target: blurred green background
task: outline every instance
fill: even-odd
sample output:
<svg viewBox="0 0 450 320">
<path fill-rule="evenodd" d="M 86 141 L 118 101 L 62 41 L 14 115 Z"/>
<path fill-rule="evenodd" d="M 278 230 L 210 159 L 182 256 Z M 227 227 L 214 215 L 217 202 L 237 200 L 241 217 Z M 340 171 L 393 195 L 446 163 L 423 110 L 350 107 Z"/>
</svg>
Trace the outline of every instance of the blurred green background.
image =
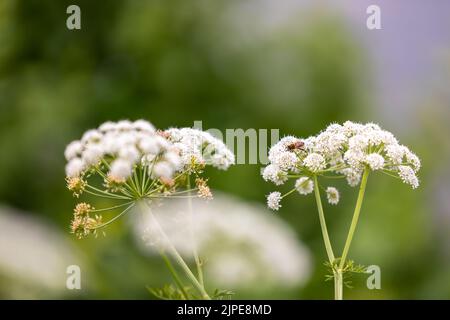
<svg viewBox="0 0 450 320">
<path fill-rule="evenodd" d="M 450 79 L 449 27 L 443 37 L 435 37 L 433 29 L 420 31 L 410 24 L 410 32 L 416 36 L 406 40 L 399 32 L 394 7 L 381 0 L 387 21 L 382 30 L 370 31 L 365 27 L 365 0 L 357 5 L 346 2 L 341 5 L 355 10 L 339 10 L 325 1 L 290 7 L 277 1 L 252 1 L 120 0 L 96 1 L 2 0 L 0 4 L 0 206 L 21 211 L 23 216 L 43 221 L 61 234 L 75 255 L 74 264 L 82 264 L 86 280 L 81 291 L 49 290 L 2 269 L 0 261 L 0 298 L 97 298 L 151 299 L 145 285 L 162 285 L 170 279 L 159 258 L 144 257 L 136 247 L 125 222 L 114 224 L 105 237 L 74 240 L 68 228 L 75 201 L 65 187 L 63 152 L 66 144 L 107 120 L 145 118 L 159 128 L 174 126 L 192 126 L 195 120 L 203 120 L 203 128 L 280 129 L 280 135 L 292 134 L 300 136 L 315 134 L 331 122 L 355 121 L 376 122 L 393 133 L 421 157 L 424 168 L 420 171 L 421 187 L 415 191 L 384 175 L 371 175 L 361 218 L 349 256 L 360 263 L 380 265 L 382 272 L 382 290 L 367 290 L 364 276 L 354 278 L 354 289 L 344 291 L 347 299 L 450 299 L 450 172 L 448 168 L 450 150 L 449 127 L 450 116 L 448 83 Z M 321 264 L 326 258 L 313 197 L 288 197 L 277 215 L 292 226 L 313 255 L 314 271 L 306 285 L 298 288 L 262 291 L 256 286 L 236 294 L 235 298 L 331 299 L 333 291 L 331 282 L 324 282 L 325 267 Z M 261 165 L 236 165 L 226 172 L 211 171 L 211 187 L 254 202 L 264 203 L 266 194 L 275 188 L 260 177 Z M 342 248 L 356 195 L 355 190 L 342 187 L 342 201 L 338 207 L 326 207 L 331 239 Z M 66 7 L 76 3 L 81 9 L 82 30 L 66 29 Z M 434 4 L 421 3 L 428 15 L 421 20 L 445 19 L 437 14 L 449 6 L 443 3 L 430 10 Z M 16 239 L 1 237 L 1 246 L 10 248 L 13 253 L 0 259 L 13 261 Z M 394 103 L 395 94 L 411 97 L 406 106 Z M 415 59 L 414 47 L 430 48 L 422 59 Z M 16 237 L 30 237 L 25 227 Z M 390 46 L 383 37 L 391 38 L 398 46 Z M 420 44 L 422 38 L 436 39 L 431 43 Z M 417 88 L 405 80 L 416 79 Z M 436 48 L 437 55 L 427 54 Z"/>
</svg>

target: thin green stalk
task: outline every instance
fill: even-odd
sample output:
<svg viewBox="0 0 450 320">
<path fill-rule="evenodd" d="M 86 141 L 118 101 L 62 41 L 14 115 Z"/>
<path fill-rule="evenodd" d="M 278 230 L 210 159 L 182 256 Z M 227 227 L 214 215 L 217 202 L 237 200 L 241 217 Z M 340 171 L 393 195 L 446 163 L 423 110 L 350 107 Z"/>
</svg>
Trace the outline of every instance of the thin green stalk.
<svg viewBox="0 0 450 320">
<path fill-rule="evenodd" d="M 83 192 L 99 197 L 110 199 L 121 200 L 130 200 L 130 198 L 120 198 L 112 196 L 110 196 L 105 194 L 93 192 L 89 190 L 85 189 Z"/>
<path fill-rule="evenodd" d="M 297 190 L 298 189 L 294 188 L 293 189 L 289 191 L 285 194 L 280 197 L 282 198 L 287 197 L 288 196 Z"/>
<path fill-rule="evenodd" d="M 319 214 L 319 218 L 323 237 L 324 242 L 326 249 L 327 254 L 330 264 L 332 264 L 335 259 L 332 248 L 328 233 L 323 209 L 320 194 L 318 180 L 316 175 L 314 175 L 314 186 L 315 196 Z"/>
<path fill-rule="evenodd" d="M 203 299 L 207 300 L 211 300 L 211 299 L 203 287 L 199 282 L 186 263 L 171 242 L 169 238 L 166 234 L 153 214 L 149 206 L 145 201 L 139 202 L 141 206 L 144 206 L 143 210 L 147 211 L 149 216 L 152 220 L 153 223 L 165 241 L 165 242 L 170 253 L 178 264 L 179 264 L 182 269 L 191 282 L 200 293 Z"/>
<path fill-rule="evenodd" d="M 203 274 L 201 261 L 199 257 L 197 249 L 197 245 L 195 237 L 193 230 L 194 227 L 193 222 L 193 210 L 192 206 L 191 189 L 191 181 L 190 176 L 188 176 L 187 181 L 187 189 L 189 190 L 188 195 L 188 212 L 190 225 L 189 227 L 191 240 L 192 242 L 193 253 L 197 271 L 198 278 L 200 283 L 203 287 L 204 288 Z"/>
<path fill-rule="evenodd" d="M 188 300 L 188 294 L 185 289 L 183 284 L 180 278 L 172 264 L 170 260 L 165 253 L 164 253 L 161 249 L 160 254 L 163 259 L 173 278 L 176 284 L 179 288 L 184 298 L 184 300 Z"/>
<path fill-rule="evenodd" d="M 134 184 L 136 188 L 136 192 L 139 196 L 143 195 L 141 193 L 141 187 L 139 178 L 137 174 L 137 169 L 136 167 L 134 171 L 133 169 L 133 177 L 129 179 L 132 179 Z"/>
<path fill-rule="evenodd" d="M 145 193 L 145 188 L 147 181 L 147 165 L 143 166 L 141 166 L 142 181 L 141 188 L 141 194 L 144 195 Z"/>
<path fill-rule="evenodd" d="M 99 229 L 104 227 L 110 224 L 121 217 L 122 216 L 126 214 L 135 204 L 133 203 L 116 216 L 108 221 L 100 225 L 95 227 L 94 229 Z"/>
<path fill-rule="evenodd" d="M 110 193 L 106 191 L 99 189 L 89 184 L 88 183 L 86 187 L 91 189 L 99 193 L 109 197 L 112 198 L 126 200 L 130 200 L 130 198 L 126 196 L 114 194 L 115 193 Z"/>
<path fill-rule="evenodd" d="M 106 208 L 96 209 L 92 209 L 91 212 L 100 212 L 109 211 L 125 206 L 130 204 L 134 202 L 135 201 L 130 201 L 128 202 L 127 202 L 114 206 Z"/>
<path fill-rule="evenodd" d="M 342 255 L 340 261 L 339 265 L 339 269 L 342 270 L 345 264 L 348 253 L 351 243 L 357 224 L 363 200 L 367 182 L 370 170 L 366 167 L 363 174 L 360 186 L 357 200 L 353 216 L 347 237 Z"/>
</svg>

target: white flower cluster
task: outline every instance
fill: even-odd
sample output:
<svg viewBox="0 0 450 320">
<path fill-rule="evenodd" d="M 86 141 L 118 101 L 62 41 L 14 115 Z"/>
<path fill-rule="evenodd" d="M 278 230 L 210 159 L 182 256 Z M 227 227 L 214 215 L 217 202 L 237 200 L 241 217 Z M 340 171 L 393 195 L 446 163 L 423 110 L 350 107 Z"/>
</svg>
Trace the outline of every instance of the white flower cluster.
<svg viewBox="0 0 450 320">
<path fill-rule="evenodd" d="M 271 192 L 267 197 L 267 204 L 269 208 L 273 210 L 277 210 L 281 207 L 280 202 L 282 198 L 280 192 Z"/>
<path fill-rule="evenodd" d="M 233 154 L 222 141 L 212 136 L 210 133 L 196 129 L 190 128 L 171 128 L 165 131 L 169 140 L 173 143 L 175 147 L 179 149 L 183 166 L 187 169 L 193 165 L 209 165 L 224 170 L 228 169 L 230 165 L 234 164 L 235 158 Z"/>
<path fill-rule="evenodd" d="M 65 156 L 68 162 L 66 166 L 66 176 L 70 178 L 81 176 L 86 173 L 91 169 L 102 163 L 106 165 L 109 169 L 107 174 L 110 181 L 117 182 L 123 182 L 132 175 L 134 166 L 139 163 L 145 163 L 152 166 L 151 171 L 154 176 L 168 178 L 172 177 L 173 173 L 179 169 L 181 165 L 181 159 L 177 150 L 166 138 L 156 132 L 154 126 L 145 120 L 138 120 L 134 122 L 123 120 L 118 122 L 105 122 L 97 129 L 88 130 L 82 137 L 81 140 L 73 141 L 66 147 Z"/>
<path fill-rule="evenodd" d="M 317 135 L 304 139 L 288 136 L 283 138 L 269 150 L 269 164 L 261 171 L 264 179 L 278 185 L 284 184 L 290 176 L 298 178 L 294 186 L 299 193 L 305 195 L 312 192 L 315 184 L 309 178 L 315 175 L 328 175 L 332 174 L 343 175 L 351 187 L 359 184 L 363 173 L 365 169 L 375 171 L 381 170 L 390 175 L 397 175 L 405 183 L 416 189 L 419 185 L 419 181 L 416 175 L 421 165 L 419 158 L 405 146 L 400 144 L 392 133 L 384 130 L 374 123 L 361 124 L 348 121 L 343 124 L 331 124 L 323 131 Z M 270 207 L 276 210 L 280 206 L 278 201 L 281 197 L 276 198 L 272 195 L 270 199 Z M 333 197 L 330 203 L 336 204 L 339 199 L 339 193 L 334 188 Z"/>
</svg>

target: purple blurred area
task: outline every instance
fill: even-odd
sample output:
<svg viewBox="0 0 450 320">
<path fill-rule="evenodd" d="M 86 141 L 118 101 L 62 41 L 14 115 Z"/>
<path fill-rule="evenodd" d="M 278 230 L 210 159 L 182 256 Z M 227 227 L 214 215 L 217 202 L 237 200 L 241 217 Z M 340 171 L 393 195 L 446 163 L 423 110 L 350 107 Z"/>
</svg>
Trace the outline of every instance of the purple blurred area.
<svg viewBox="0 0 450 320">
<path fill-rule="evenodd" d="M 247 11 L 260 16 L 269 27 L 285 24 L 288 19 L 302 19 L 302 15 L 309 15 L 312 10 L 329 12 L 340 17 L 359 41 L 366 51 L 370 60 L 367 69 L 367 74 L 371 75 L 375 87 L 371 89 L 374 112 L 387 127 L 394 126 L 401 130 L 407 130 L 414 127 L 414 114 L 420 106 L 421 100 L 435 87 L 439 87 L 444 79 L 448 77 L 448 69 L 443 68 L 442 64 L 447 64 L 450 57 L 450 1 L 443 0 L 431 1 L 412 0 L 394 1 L 385 0 L 377 1 L 362 0 L 356 1 L 346 0 L 342 1 L 322 0 L 318 1 L 304 0 L 290 0 L 281 2 L 266 0 L 246 3 Z M 381 30 L 369 30 L 366 26 L 366 20 L 369 15 L 365 12 L 370 5 L 376 5 L 380 7 L 381 13 Z"/>
</svg>

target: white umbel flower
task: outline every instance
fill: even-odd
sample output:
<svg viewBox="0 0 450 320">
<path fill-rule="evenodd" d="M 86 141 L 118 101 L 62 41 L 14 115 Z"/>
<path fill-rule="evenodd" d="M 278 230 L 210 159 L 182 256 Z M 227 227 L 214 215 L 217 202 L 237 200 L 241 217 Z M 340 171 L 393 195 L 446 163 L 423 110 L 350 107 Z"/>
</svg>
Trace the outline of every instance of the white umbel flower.
<svg viewBox="0 0 450 320">
<path fill-rule="evenodd" d="M 277 165 L 280 169 L 285 171 L 290 170 L 294 171 L 299 161 L 298 157 L 292 152 L 291 152 L 285 151 L 287 152 L 281 152 L 277 154 L 273 162 L 276 166 Z"/>
<path fill-rule="evenodd" d="M 136 121 L 132 123 L 132 127 L 137 130 L 149 132 L 151 132 L 151 133 L 155 132 L 155 127 L 150 123 L 144 120 L 140 119 L 141 120 L 136 120 Z"/>
<path fill-rule="evenodd" d="M 399 170 L 398 174 L 404 183 L 411 185 L 412 188 L 415 189 L 419 186 L 419 181 L 413 169 L 409 166 L 399 166 Z"/>
<path fill-rule="evenodd" d="M 267 206 L 271 209 L 277 211 L 281 207 L 280 203 L 281 199 L 281 193 L 279 192 L 271 192 L 267 197 Z"/>
<path fill-rule="evenodd" d="M 182 162 L 185 168 L 188 169 L 193 165 L 210 165 L 219 169 L 226 170 L 236 161 L 234 155 L 222 141 L 214 137 L 207 132 L 191 128 L 172 128 L 165 131 L 169 141 L 173 143 L 175 147 L 179 149 Z"/>
<path fill-rule="evenodd" d="M 103 148 L 98 144 L 89 144 L 85 149 L 82 155 L 83 160 L 86 165 L 88 166 L 92 166 L 97 164 L 103 156 Z"/>
<path fill-rule="evenodd" d="M 342 173 L 345 177 L 349 186 L 354 187 L 358 185 L 361 180 L 362 174 L 362 170 L 360 169 L 349 168 L 345 168 L 341 170 L 340 169 L 339 173 Z"/>
<path fill-rule="evenodd" d="M 314 188 L 314 182 L 310 179 L 307 177 L 301 177 L 295 181 L 295 187 L 296 189 L 300 194 L 305 195 L 312 193 L 312 192 Z"/>
<path fill-rule="evenodd" d="M 389 159 L 392 164 L 400 164 L 402 163 L 405 152 L 405 148 L 403 146 L 396 144 L 392 144 L 394 145 L 388 145 L 384 148 L 386 153 L 387 158 Z"/>
<path fill-rule="evenodd" d="M 326 164 L 325 160 L 323 156 L 317 153 L 311 153 L 303 160 L 304 166 L 308 169 L 313 172 L 317 172 L 325 168 Z"/>
<path fill-rule="evenodd" d="M 141 151 L 147 154 L 152 154 L 154 155 L 158 154 L 160 150 L 160 146 L 157 140 L 155 139 L 148 139 L 145 138 L 141 139 L 138 145 Z"/>
<path fill-rule="evenodd" d="M 392 133 L 382 129 L 379 125 L 372 123 L 363 124 L 346 121 L 343 125 L 331 124 L 316 136 L 312 136 L 303 139 L 292 136 L 285 137 L 271 147 L 268 154 L 269 163 L 261 172 L 263 179 L 281 185 L 288 181 L 290 177 L 297 177 L 303 173 L 307 175 L 314 174 L 320 176 L 338 175 L 346 179 L 348 184 L 353 187 L 359 185 L 364 171 L 367 170 L 398 174 L 404 183 L 408 184 L 415 188 L 420 184 L 416 175 L 421 166 L 420 159 L 405 146 L 401 145 Z M 313 186 L 312 180 L 304 187 L 300 187 L 306 178 L 296 179 L 295 188 L 301 194 L 310 193 Z"/>
<path fill-rule="evenodd" d="M 419 158 L 407 148 L 405 146 L 406 150 L 405 155 L 407 163 L 411 165 L 412 165 L 413 168 L 415 172 L 418 172 L 420 170 L 421 166 L 421 162 Z"/>
<path fill-rule="evenodd" d="M 167 138 L 156 133 L 155 129 L 152 124 L 144 120 L 138 120 L 134 122 L 127 120 L 122 120 L 116 123 L 109 121 L 104 123 L 97 129 L 87 130 L 80 141 L 73 141 L 66 147 L 65 156 L 69 162 L 66 167 L 67 176 L 70 177 L 78 176 L 92 169 L 98 170 L 98 164 L 105 163 L 111 167 L 108 176 L 116 183 L 124 182 L 132 174 L 133 166 L 145 163 L 152 166 L 156 162 L 169 160 L 171 170 L 164 170 L 164 174 L 160 175 L 168 178 L 172 178 L 166 174 L 172 171 L 172 175 L 178 169 L 181 162 L 181 158 L 175 147 Z M 163 164 L 161 168 L 166 167 Z"/>
<path fill-rule="evenodd" d="M 141 155 L 135 146 L 134 144 L 132 145 L 128 145 L 123 148 L 119 151 L 119 157 L 132 163 L 136 163 L 140 160 L 141 156 Z"/>
<path fill-rule="evenodd" d="M 281 185 L 282 184 L 286 181 L 288 180 L 287 173 L 283 171 L 277 166 L 273 164 L 271 164 L 267 166 L 262 170 L 262 176 L 265 181 L 270 181 L 277 185 Z"/>
<path fill-rule="evenodd" d="M 81 153 L 83 149 L 83 144 L 79 141 L 77 140 L 70 143 L 67 146 L 64 153 L 66 160 L 69 161 L 76 157 L 78 157 Z"/>
<path fill-rule="evenodd" d="M 337 205 L 340 199 L 340 195 L 338 190 L 334 187 L 327 187 L 326 192 L 328 202 L 333 205 Z"/>
<path fill-rule="evenodd" d="M 165 161 L 161 161 L 161 162 L 156 163 L 153 168 L 153 173 L 156 177 L 169 178 L 173 175 L 174 171 L 174 168 L 169 162 Z"/>
<path fill-rule="evenodd" d="M 83 134 L 81 141 L 84 143 L 91 142 L 97 142 L 102 138 L 102 134 L 97 130 L 96 129 L 92 129 L 87 131 Z"/>
<path fill-rule="evenodd" d="M 77 177 L 84 171 L 85 167 L 83 161 L 79 158 L 72 158 L 67 164 L 65 168 L 66 174 L 66 176 L 70 178 L 75 177 Z"/>
<path fill-rule="evenodd" d="M 380 154 L 376 153 L 370 153 L 372 154 L 368 154 L 365 158 L 365 163 L 369 165 L 369 167 L 373 170 L 379 170 L 383 168 L 385 160 L 384 159 Z"/>
<path fill-rule="evenodd" d="M 110 170 L 108 176 L 111 181 L 118 182 L 123 182 L 129 177 L 132 175 L 133 166 L 131 162 L 123 159 L 118 159 L 112 162 Z"/>
</svg>

